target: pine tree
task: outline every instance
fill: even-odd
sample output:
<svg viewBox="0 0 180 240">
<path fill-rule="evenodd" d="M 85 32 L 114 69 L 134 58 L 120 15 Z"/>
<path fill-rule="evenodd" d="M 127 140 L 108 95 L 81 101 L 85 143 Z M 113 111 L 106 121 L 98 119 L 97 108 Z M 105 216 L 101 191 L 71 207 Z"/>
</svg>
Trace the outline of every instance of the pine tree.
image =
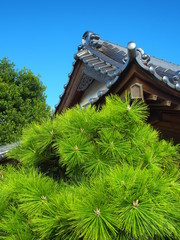
<svg viewBox="0 0 180 240">
<path fill-rule="evenodd" d="M 9 157 L 16 159 L 21 163 L 15 167 L 8 166 L 1 168 L 0 173 L 0 225 L 0 239 L 62 239 L 66 240 L 83 239 L 101 240 L 158 239 L 180 239 L 180 201 L 179 146 L 167 141 L 159 139 L 159 134 L 146 121 L 148 114 L 146 105 L 140 102 L 134 102 L 130 105 L 129 101 L 122 102 L 118 96 L 111 96 L 106 99 L 106 105 L 103 106 L 101 112 L 93 107 L 82 109 L 77 106 L 64 112 L 51 121 L 47 121 L 41 124 L 34 124 L 25 129 L 19 146 L 9 153 Z M 12 226 L 16 223 L 16 229 Z"/>
</svg>

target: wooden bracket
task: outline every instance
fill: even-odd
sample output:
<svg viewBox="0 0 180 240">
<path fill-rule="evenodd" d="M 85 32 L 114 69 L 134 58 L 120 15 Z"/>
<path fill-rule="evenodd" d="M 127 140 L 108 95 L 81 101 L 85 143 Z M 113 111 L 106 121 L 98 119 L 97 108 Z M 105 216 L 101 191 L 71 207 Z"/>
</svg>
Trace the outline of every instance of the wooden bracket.
<svg viewBox="0 0 180 240">
<path fill-rule="evenodd" d="M 161 104 L 162 106 L 166 106 L 170 107 L 171 105 L 171 101 L 169 100 L 165 100 L 164 101 L 163 100 Z"/>
<path fill-rule="evenodd" d="M 169 100 L 163 100 L 160 102 L 158 102 L 154 103 L 156 102 L 152 103 L 148 103 L 149 106 L 154 107 L 170 107 L 171 105 L 171 101 Z"/>
<path fill-rule="evenodd" d="M 148 95 L 145 99 L 145 100 L 150 101 L 157 101 L 158 97 L 158 96 L 154 94 L 152 94 Z"/>
</svg>

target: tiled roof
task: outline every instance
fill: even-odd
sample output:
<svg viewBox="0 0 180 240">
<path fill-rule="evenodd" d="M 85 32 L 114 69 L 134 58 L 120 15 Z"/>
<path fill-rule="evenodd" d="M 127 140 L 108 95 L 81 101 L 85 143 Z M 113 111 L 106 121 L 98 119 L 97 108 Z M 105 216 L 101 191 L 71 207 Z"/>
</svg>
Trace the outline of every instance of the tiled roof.
<svg viewBox="0 0 180 240">
<path fill-rule="evenodd" d="M 102 81 L 107 85 L 103 90 L 97 89 L 97 97 L 93 99 L 89 99 L 89 103 L 97 101 L 102 95 L 106 93 L 117 80 L 121 74 L 127 67 L 132 60 L 133 60 L 142 68 L 154 76 L 155 79 L 162 82 L 169 87 L 176 90 L 180 92 L 180 65 L 176 65 L 154 57 L 150 57 L 147 53 L 146 55 L 141 48 L 136 48 L 136 44 L 133 42 L 128 43 L 127 48 L 100 39 L 99 35 L 95 34 L 92 32 L 85 32 L 82 38 L 82 44 L 78 48 L 78 52 L 74 56 L 75 60 L 76 60 L 73 64 L 73 68 L 70 74 L 68 75 L 69 79 L 67 83 L 64 87 L 64 92 L 60 95 L 60 99 L 59 103 L 55 106 L 57 110 L 65 94 L 68 85 L 71 79 L 76 61 L 82 61 L 89 71 L 91 71 L 94 77 L 97 74 L 103 76 Z"/>
<path fill-rule="evenodd" d="M 12 143 L 14 144 L 3 145 L 5 146 L 0 146 L 0 163 L 2 159 L 5 158 L 7 152 L 9 152 L 13 147 L 17 146 L 18 143 Z"/>
</svg>

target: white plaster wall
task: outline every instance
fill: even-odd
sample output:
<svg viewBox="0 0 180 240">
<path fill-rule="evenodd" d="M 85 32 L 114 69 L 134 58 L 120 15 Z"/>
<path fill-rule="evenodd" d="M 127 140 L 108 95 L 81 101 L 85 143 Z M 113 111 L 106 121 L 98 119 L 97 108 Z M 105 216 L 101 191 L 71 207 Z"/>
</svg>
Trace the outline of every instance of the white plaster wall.
<svg viewBox="0 0 180 240">
<path fill-rule="evenodd" d="M 80 100 L 80 105 L 82 105 L 82 106 L 88 103 L 90 98 L 95 98 L 97 97 L 97 93 L 99 90 L 103 90 L 106 89 L 106 84 L 101 82 L 95 81 L 88 87 L 88 88 L 85 92 L 83 96 L 82 97 L 81 102 Z"/>
</svg>

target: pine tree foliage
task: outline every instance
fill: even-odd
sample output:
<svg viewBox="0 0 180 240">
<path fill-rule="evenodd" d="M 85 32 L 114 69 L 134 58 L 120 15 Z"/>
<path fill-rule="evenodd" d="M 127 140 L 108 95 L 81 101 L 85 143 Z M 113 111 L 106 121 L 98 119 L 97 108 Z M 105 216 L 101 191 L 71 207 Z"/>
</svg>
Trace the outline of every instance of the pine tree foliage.
<svg viewBox="0 0 180 240">
<path fill-rule="evenodd" d="M 3 218 L 1 219 L 0 226 L 0 236 L 2 240 L 4 239 L 13 240 L 19 239 L 24 240 L 33 240 L 38 239 L 37 237 L 32 231 L 29 225 L 27 218 L 24 216 L 22 214 L 17 208 L 13 207 L 11 207 L 5 212 Z"/>
<path fill-rule="evenodd" d="M 158 132 L 145 122 L 148 115 L 146 106 L 140 102 L 131 103 L 127 100 L 123 103 L 117 95 L 106 98 L 106 103 L 100 111 L 92 107 L 82 109 L 77 106 L 67 110 L 62 114 L 51 121 L 47 121 L 40 124 L 34 124 L 24 130 L 20 145 L 9 153 L 9 157 L 17 159 L 20 163 L 20 167 L 5 167 L 0 170 L 0 225 L 0 239 L 27 239 L 41 239 L 48 240 L 55 239 L 74 240 L 78 239 L 107 240 L 131 240 L 170 239 L 180 239 L 180 199 L 179 146 L 164 140 L 160 140 Z M 15 222 L 17 227 L 13 229 L 13 224 L 6 224 Z"/>
</svg>

